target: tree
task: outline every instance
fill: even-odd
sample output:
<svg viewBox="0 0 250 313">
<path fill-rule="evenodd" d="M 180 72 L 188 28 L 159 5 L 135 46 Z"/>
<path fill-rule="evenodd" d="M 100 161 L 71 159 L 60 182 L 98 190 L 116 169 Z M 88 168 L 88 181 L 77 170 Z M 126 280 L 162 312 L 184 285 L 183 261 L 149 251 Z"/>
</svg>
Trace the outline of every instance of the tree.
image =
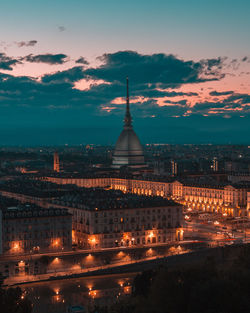
<svg viewBox="0 0 250 313">
<path fill-rule="evenodd" d="M 0 311 L 4 313 L 31 313 L 32 311 L 32 304 L 29 299 L 26 298 L 23 294 L 21 288 L 17 287 L 18 288 L 2 288 L 2 279 L 0 279 L 1 284 L 0 287 Z"/>
</svg>

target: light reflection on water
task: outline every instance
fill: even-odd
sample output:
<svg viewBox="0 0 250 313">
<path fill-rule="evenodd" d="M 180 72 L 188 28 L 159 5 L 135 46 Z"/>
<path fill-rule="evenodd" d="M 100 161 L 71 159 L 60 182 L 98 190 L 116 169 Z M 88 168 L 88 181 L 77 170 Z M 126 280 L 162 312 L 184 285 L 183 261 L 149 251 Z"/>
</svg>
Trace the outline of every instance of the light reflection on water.
<svg viewBox="0 0 250 313">
<path fill-rule="evenodd" d="M 117 298 L 125 296 L 131 292 L 131 284 L 136 274 L 132 273 L 127 274 L 111 275 L 104 276 L 80 278 L 74 279 L 69 279 L 54 281 L 29 284 L 20 286 L 32 302 L 34 304 L 33 313 L 66 313 L 67 307 L 70 305 L 82 305 L 87 308 L 92 307 L 96 304 L 99 305 L 108 306 L 114 302 Z"/>
</svg>

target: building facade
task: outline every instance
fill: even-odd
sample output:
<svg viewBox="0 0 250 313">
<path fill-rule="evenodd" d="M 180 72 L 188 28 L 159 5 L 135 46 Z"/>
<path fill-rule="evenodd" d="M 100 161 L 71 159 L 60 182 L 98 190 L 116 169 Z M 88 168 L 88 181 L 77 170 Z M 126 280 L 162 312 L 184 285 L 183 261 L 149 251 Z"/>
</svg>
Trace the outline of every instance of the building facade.
<svg viewBox="0 0 250 313">
<path fill-rule="evenodd" d="M 141 195 L 158 196 L 166 198 L 170 198 L 188 207 L 198 211 L 214 212 L 224 214 L 224 216 L 232 216 L 236 217 L 243 216 L 249 216 L 249 210 L 247 194 L 250 190 L 250 186 L 247 182 L 244 184 L 213 185 L 191 184 L 178 181 L 154 181 L 133 179 L 115 178 L 67 178 L 47 177 L 42 179 L 59 184 L 75 184 L 80 187 L 96 187 L 109 188 L 123 191 L 124 192 L 133 193 Z"/>
<path fill-rule="evenodd" d="M 159 207 L 147 207 L 120 209 L 107 209 L 97 208 L 94 210 L 75 208 L 71 210 L 73 217 L 73 225 L 72 238 L 74 243 L 81 247 L 94 249 L 99 248 L 103 248 L 123 246 L 141 245 L 167 243 L 183 239 L 182 218 L 182 206 L 171 201 L 168 205 Z"/>
<path fill-rule="evenodd" d="M 50 251 L 55 251 L 70 250 L 72 247 L 72 215 L 65 209 L 56 209 L 50 208 L 49 210 L 41 208 L 24 205 L 26 206 L 14 207 L 2 211 L 2 252 L 5 254 L 21 254 L 29 252 L 34 253 Z"/>
</svg>

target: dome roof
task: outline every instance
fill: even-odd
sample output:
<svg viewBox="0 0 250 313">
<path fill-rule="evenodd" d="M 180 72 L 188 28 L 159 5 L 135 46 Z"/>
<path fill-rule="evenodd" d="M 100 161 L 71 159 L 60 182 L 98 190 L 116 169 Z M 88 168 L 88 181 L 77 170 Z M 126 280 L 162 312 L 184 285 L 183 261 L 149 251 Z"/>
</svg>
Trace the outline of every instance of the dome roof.
<svg viewBox="0 0 250 313">
<path fill-rule="evenodd" d="M 138 138 L 136 134 L 132 128 L 128 129 L 123 129 L 116 143 L 114 154 L 114 156 L 122 155 L 127 156 L 131 155 L 138 156 L 143 156 L 143 149 Z"/>
</svg>

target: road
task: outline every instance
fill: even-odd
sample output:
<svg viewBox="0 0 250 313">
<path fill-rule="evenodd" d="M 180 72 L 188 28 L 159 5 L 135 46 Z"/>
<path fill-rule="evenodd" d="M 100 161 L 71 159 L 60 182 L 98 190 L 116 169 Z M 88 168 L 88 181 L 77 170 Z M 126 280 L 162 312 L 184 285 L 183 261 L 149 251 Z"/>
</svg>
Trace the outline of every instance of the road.
<svg viewBox="0 0 250 313">
<path fill-rule="evenodd" d="M 91 249 L 79 249 L 71 251 L 64 251 L 48 252 L 32 254 L 28 253 L 24 254 L 15 254 L 4 255 L 0 257 L 0 262 L 15 260 L 26 260 L 39 258 L 43 256 L 54 257 L 72 256 L 76 255 L 97 253 L 104 252 L 120 251 L 124 251 L 149 248 L 164 246 L 172 246 L 177 244 L 182 245 L 190 244 L 195 242 L 195 240 L 185 240 L 181 241 L 176 241 L 164 243 L 160 243 L 143 245 L 123 246 L 109 248 Z"/>
<path fill-rule="evenodd" d="M 218 225 L 214 225 L 214 223 L 206 223 L 202 221 L 196 220 L 193 220 L 195 221 L 185 223 L 187 224 L 186 225 L 185 233 L 187 237 L 188 235 L 193 238 L 197 238 L 200 236 L 204 237 L 204 240 L 211 241 L 219 241 L 226 240 L 230 239 L 235 240 L 235 239 L 244 241 L 245 242 L 249 242 L 250 240 L 250 230 L 240 231 L 242 232 L 234 231 L 232 230 L 233 226 L 225 223 L 221 223 Z"/>
</svg>

